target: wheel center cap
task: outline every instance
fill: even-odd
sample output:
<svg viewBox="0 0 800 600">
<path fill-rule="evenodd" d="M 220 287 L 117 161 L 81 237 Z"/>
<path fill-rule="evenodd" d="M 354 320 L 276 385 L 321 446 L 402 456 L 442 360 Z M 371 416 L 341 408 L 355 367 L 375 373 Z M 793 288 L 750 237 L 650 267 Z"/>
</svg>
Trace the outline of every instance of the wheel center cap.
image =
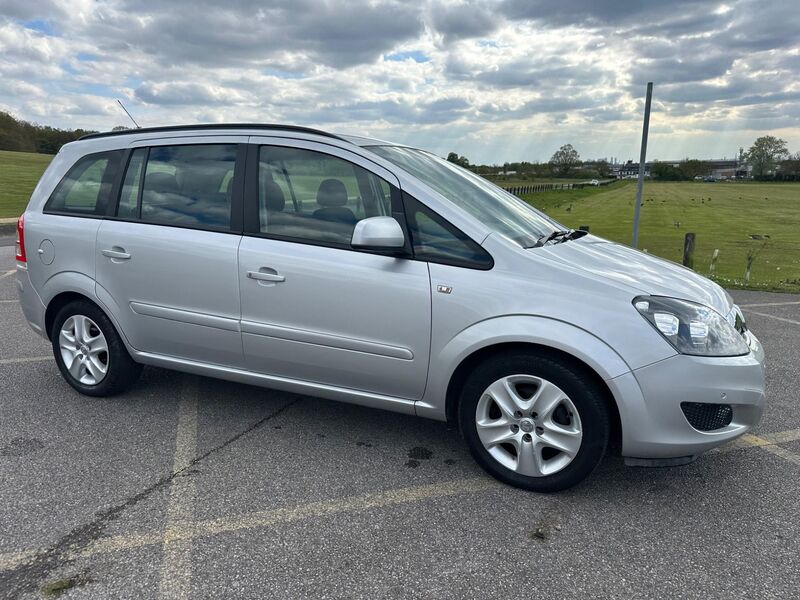
<svg viewBox="0 0 800 600">
<path fill-rule="evenodd" d="M 520 428 L 523 432 L 528 433 L 532 432 L 534 429 L 534 423 L 529 419 L 524 419 L 520 421 Z"/>
<path fill-rule="evenodd" d="M 83 344 L 80 348 L 80 352 L 84 355 L 88 355 L 89 351 L 89 347 L 87 345 Z"/>
</svg>

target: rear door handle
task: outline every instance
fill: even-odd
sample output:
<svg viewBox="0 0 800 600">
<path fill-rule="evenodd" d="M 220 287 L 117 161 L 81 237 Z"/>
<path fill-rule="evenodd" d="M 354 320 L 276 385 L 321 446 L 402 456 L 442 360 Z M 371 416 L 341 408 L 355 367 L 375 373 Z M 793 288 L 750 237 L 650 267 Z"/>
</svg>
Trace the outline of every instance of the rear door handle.
<svg viewBox="0 0 800 600">
<path fill-rule="evenodd" d="M 279 274 L 272 269 L 264 268 L 258 271 L 247 271 L 247 277 L 255 280 L 276 283 L 285 281 L 285 277 Z"/>
<path fill-rule="evenodd" d="M 111 249 L 105 249 L 101 250 L 102 255 L 113 259 L 126 260 L 131 258 L 131 254 L 127 252 L 123 249 L 115 246 Z"/>
</svg>

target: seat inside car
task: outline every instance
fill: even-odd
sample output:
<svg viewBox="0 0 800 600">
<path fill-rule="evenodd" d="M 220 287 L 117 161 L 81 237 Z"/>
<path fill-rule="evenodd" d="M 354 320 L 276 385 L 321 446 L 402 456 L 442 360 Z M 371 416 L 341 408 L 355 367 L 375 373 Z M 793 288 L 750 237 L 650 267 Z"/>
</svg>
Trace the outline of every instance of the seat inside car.
<svg viewBox="0 0 800 600">
<path fill-rule="evenodd" d="M 330 221 L 335 221 L 354 225 L 358 220 L 350 209 L 346 206 L 348 199 L 346 188 L 343 182 L 336 179 L 327 179 L 322 181 L 319 187 L 316 198 L 317 203 L 321 208 L 317 209 L 313 214 L 314 218 Z"/>
<path fill-rule="evenodd" d="M 279 213 L 283 211 L 285 207 L 285 196 L 280 186 L 272 179 L 272 174 L 268 171 L 262 171 L 262 175 L 260 179 L 260 207 L 259 214 L 262 231 L 267 229 L 269 223 L 274 220 L 275 213 Z"/>
</svg>

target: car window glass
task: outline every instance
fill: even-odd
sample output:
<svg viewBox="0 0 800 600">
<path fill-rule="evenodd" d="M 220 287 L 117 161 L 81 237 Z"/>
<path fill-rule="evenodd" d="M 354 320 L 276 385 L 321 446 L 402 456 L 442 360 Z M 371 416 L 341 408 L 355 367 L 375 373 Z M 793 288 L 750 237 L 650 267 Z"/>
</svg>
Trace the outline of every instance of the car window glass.
<svg viewBox="0 0 800 600">
<path fill-rule="evenodd" d="M 143 221 L 203 228 L 229 228 L 230 221 L 232 184 L 236 158 L 236 144 L 209 144 L 205 145 L 159 146 L 150 148 L 142 184 L 141 217 Z"/>
<path fill-rule="evenodd" d="M 296 238 L 327 243 L 349 245 L 355 224 L 364 218 L 391 214 L 391 188 L 387 182 L 359 166 L 338 157 L 304 149 L 264 146 L 259 150 L 259 219 L 261 232 L 282 237 Z"/>
<path fill-rule="evenodd" d="M 55 189 L 45 207 L 45 211 L 54 212 L 61 212 L 79 215 L 104 215 L 121 152 L 116 151 L 89 155 L 82 158 L 71 168 Z"/>
<path fill-rule="evenodd" d="M 128 164 L 117 210 L 117 216 L 123 218 L 138 218 L 138 200 L 141 175 L 146 152 L 146 148 L 139 148 L 132 153 Z"/>
<path fill-rule="evenodd" d="M 414 255 L 417 259 L 482 269 L 491 268 L 493 261 L 486 251 L 476 243 L 419 202 L 409 199 L 410 212 L 411 216 L 409 225 Z"/>
</svg>

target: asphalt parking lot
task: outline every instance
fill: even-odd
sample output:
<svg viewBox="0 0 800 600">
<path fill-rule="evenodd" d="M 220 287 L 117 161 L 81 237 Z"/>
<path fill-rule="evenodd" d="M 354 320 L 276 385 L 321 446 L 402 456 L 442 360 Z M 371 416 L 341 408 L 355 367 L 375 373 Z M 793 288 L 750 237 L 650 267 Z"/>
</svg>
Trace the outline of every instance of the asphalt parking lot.
<svg viewBox="0 0 800 600">
<path fill-rule="evenodd" d="M 0 598 L 130 598 L 246 597 L 255 598 L 586 598 L 796 598 L 800 587 L 800 344 L 800 296 L 733 291 L 768 354 L 768 412 L 753 434 L 681 468 L 629 469 L 611 455 L 584 485 L 557 495 L 536 495 L 497 484 L 474 464 L 458 435 L 442 423 L 150 368 L 130 393 L 110 399 L 81 398 L 60 378 L 47 343 L 30 331 L 15 300 L 13 247 L 5 245 L 0 253 Z"/>
</svg>

